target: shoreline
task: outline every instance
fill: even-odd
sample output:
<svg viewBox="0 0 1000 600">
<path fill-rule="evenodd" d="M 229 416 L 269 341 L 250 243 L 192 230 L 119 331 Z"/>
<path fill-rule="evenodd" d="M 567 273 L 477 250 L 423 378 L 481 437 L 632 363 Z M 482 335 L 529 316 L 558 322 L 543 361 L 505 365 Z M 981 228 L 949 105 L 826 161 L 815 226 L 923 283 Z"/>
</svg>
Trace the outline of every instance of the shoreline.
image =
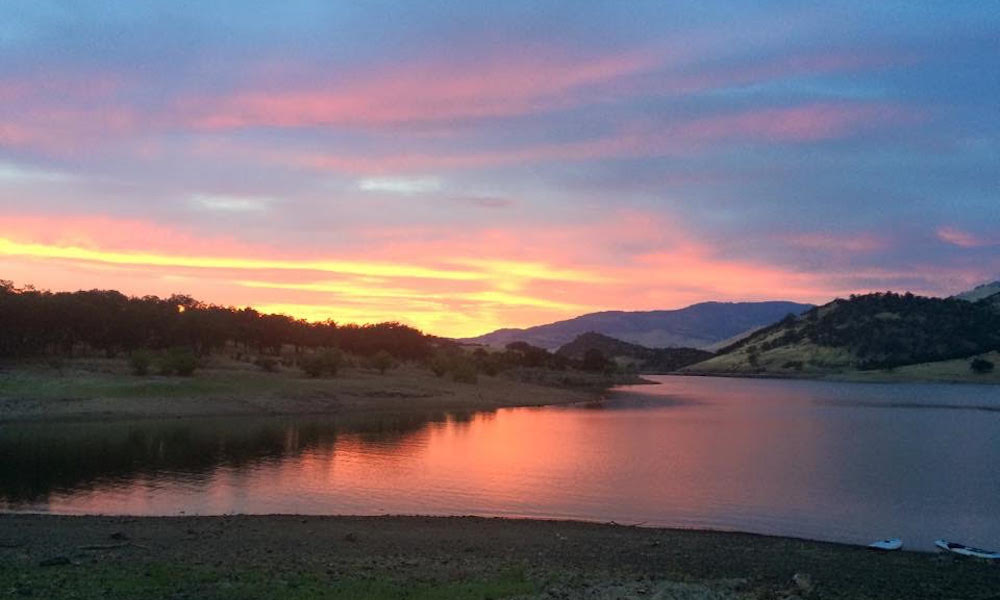
<svg viewBox="0 0 1000 600">
<path fill-rule="evenodd" d="M 623 598 L 668 597 L 703 599 L 808 597 L 813 598 L 987 598 L 1000 587 L 1000 569 L 987 562 L 921 552 L 876 553 L 864 547 L 738 532 L 659 528 L 589 522 L 470 517 L 380 516 L 306 516 L 282 515 L 196 517 L 111 517 L 5 513 L 0 516 L 0 588 L 41 597 L 103 597 L 107 592 L 166 599 L 181 591 L 189 597 L 389 598 L 413 591 L 416 598 Z M 792 582 L 796 573 L 806 584 Z"/>
</svg>

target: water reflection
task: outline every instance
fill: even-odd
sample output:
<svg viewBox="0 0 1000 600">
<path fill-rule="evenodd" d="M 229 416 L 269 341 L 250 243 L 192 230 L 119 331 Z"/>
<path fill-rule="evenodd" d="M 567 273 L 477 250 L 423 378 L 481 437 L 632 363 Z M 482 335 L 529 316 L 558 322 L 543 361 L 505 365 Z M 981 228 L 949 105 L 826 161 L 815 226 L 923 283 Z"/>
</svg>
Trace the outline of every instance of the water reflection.
<svg viewBox="0 0 1000 600">
<path fill-rule="evenodd" d="M 660 385 L 629 387 L 599 405 L 508 409 L 492 413 L 367 415 L 324 420 L 260 419 L 4 426 L 0 431 L 0 509 L 75 513 L 162 514 L 283 513 L 320 514 L 471 514 L 584 519 L 655 525 L 733 529 L 852 542 L 900 536 L 912 547 L 927 547 L 939 536 L 987 547 L 1000 546 L 1000 411 L 1000 386 L 848 384 L 816 382 L 662 377 Z"/>
<path fill-rule="evenodd" d="M 405 439 L 434 424 L 472 422 L 470 413 L 394 413 L 346 416 L 335 419 L 229 418 L 130 422 L 29 424 L 5 425 L 0 432 L 0 507 L 8 509 L 45 503 L 53 493 L 79 492 L 107 485 L 122 485 L 141 478 L 162 477 L 196 480 L 221 468 L 232 470 L 251 469 L 256 465 L 301 457 L 303 453 L 333 453 L 339 436 L 352 435 L 357 445 L 389 449 L 407 447 Z"/>
</svg>

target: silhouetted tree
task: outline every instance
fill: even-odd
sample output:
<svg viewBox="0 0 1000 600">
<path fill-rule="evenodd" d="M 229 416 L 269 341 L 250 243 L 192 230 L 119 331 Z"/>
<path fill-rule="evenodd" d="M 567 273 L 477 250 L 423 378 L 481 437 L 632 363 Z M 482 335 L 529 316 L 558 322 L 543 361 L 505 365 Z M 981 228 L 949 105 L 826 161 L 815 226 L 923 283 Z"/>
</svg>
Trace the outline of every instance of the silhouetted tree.
<svg viewBox="0 0 1000 600">
<path fill-rule="evenodd" d="M 981 358 L 976 358 L 971 361 L 970 366 L 972 371 L 978 374 L 985 374 L 993 371 L 994 367 L 994 363 L 988 360 Z"/>
<path fill-rule="evenodd" d="M 383 352 L 396 359 L 411 360 L 425 359 L 443 342 L 397 322 L 363 325 L 339 325 L 331 321 L 312 323 L 285 315 L 262 314 L 250 308 L 236 308 L 205 304 L 189 296 L 177 294 L 164 299 L 154 296 L 128 297 L 116 291 L 96 290 L 52 293 L 29 286 L 18 288 L 10 281 L 0 279 L 0 357 L 71 356 L 82 350 L 99 351 L 110 357 L 123 353 L 132 354 L 142 349 L 162 351 L 171 348 L 186 348 L 197 357 L 221 350 L 230 343 L 248 353 L 279 355 L 284 347 L 291 345 L 297 355 L 306 348 L 315 351 L 334 347 L 367 357 Z"/>
</svg>

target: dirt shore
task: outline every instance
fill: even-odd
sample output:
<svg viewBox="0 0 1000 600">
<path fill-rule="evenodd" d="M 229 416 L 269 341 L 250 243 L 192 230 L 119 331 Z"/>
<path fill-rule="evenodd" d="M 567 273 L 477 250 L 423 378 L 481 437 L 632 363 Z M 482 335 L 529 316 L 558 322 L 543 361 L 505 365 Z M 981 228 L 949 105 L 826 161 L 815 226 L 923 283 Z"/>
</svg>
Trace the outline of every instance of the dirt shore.
<svg viewBox="0 0 1000 600">
<path fill-rule="evenodd" d="M 656 529 L 589 523 L 472 518 L 251 516 L 149 518 L 45 516 L 0 514 L 0 597 L 75 598 L 566 598 L 776 599 L 780 598 L 995 599 L 1000 588 L 1000 565 L 951 556 L 906 552 L 878 554 L 864 548 L 748 534 Z"/>
<path fill-rule="evenodd" d="M 264 372 L 250 366 L 225 362 L 198 371 L 191 377 L 133 376 L 121 360 L 76 361 L 58 369 L 40 365 L 8 365 L 0 370 L 0 422 L 96 420 L 187 417 L 340 414 L 353 411 L 452 410 L 486 410 L 509 406 L 530 406 L 590 401 L 600 396 L 609 383 L 579 372 L 519 374 L 529 381 L 522 381 L 513 376 L 480 376 L 475 384 L 456 382 L 409 364 L 381 374 L 376 371 L 350 368 L 331 378 L 309 378 L 292 369 L 275 373 Z"/>
</svg>

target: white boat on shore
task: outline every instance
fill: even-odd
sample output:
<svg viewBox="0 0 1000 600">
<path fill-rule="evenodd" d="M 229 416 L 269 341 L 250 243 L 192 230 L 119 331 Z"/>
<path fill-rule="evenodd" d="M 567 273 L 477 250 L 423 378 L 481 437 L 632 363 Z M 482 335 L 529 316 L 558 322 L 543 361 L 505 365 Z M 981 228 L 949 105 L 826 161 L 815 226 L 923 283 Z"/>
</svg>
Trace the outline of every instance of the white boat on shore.
<svg viewBox="0 0 1000 600">
<path fill-rule="evenodd" d="M 971 547 L 966 545 L 954 542 L 949 542 L 943 539 L 939 539 L 934 542 L 937 547 L 945 551 L 952 552 L 960 555 L 988 559 L 1000 559 L 1000 552 Z"/>
<path fill-rule="evenodd" d="M 902 540 L 898 538 L 891 538 L 874 542 L 868 545 L 869 548 L 884 551 L 894 551 L 902 548 Z"/>
</svg>

